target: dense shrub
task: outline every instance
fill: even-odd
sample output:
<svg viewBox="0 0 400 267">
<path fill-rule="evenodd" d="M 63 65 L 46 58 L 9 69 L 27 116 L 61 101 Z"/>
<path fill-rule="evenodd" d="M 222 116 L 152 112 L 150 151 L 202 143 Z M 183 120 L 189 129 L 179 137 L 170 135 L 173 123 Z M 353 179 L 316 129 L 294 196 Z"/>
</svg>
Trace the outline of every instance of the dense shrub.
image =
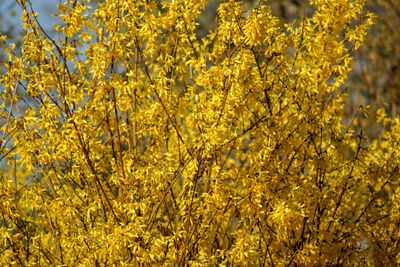
<svg viewBox="0 0 400 267">
<path fill-rule="evenodd" d="M 386 118 L 384 110 L 378 110 L 378 123 L 384 124 L 386 129 L 378 139 L 370 140 L 354 126 L 366 111 L 358 108 L 349 122 L 344 121 L 344 103 L 348 96 L 344 85 L 351 66 L 353 52 L 362 44 L 372 16 L 363 12 L 363 1 L 337 0 L 311 1 L 316 12 L 284 27 L 262 1 L 249 11 L 240 2 L 224 1 L 219 4 L 215 29 L 202 38 L 198 33 L 198 19 L 207 1 L 106 1 L 93 10 L 84 1 L 70 0 L 59 6 L 59 24 L 55 26 L 56 35 L 45 32 L 28 0 L 18 0 L 24 12 L 22 19 L 24 34 L 20 51 L 9 44 L 4 52 L 9 58 L 6 71 L 1 77 L 2 132 L 1 157 L 6 163 L 0 185 L 1 264 L 30 265 L 218 265 L 305 265 L 309 266 L 342 265 L 394 265 L 399 262 L 399 204 L 400 120 Z"/>
</svg>

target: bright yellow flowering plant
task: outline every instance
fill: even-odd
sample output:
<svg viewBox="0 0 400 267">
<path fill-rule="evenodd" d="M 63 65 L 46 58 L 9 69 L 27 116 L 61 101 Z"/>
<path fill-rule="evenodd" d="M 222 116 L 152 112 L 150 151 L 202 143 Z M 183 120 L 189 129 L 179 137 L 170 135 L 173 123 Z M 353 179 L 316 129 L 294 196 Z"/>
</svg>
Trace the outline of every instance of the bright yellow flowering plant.
<svg viewBox="0 0 400 267">
<path fill-rule="evenodd" d="M 386 129 L 378 140 L 369 140 L 353 126 L 361 119 L 362 109 L 356 110 L 349 123 L 344 123 L 345 82 L 351 66 L 353 52 L 363 43 L 367 27 L 372 24 L 372 15 L 363 11 L 364 0 L 339 0 L 309 1 L 314 14 L 284 27 L 263 0 L 251 8 L 238 1 L 220 1 L 215 24 L 204 38 L 198 34 L 198 21 L 208 1 L 175 1 L 107 0 L 93 8 L 88 1 L 68 0 L 59 5 L 58 22 L 52 35 L 44 30 L 29 0 L 17 0 L 22 10 L 23 42 L 20 50 L 3 40 L 9 60 L 1 79 L 1 126 L 0 155 L 3 163 L 0 186 L 0 263 L 25 266 L 47 265 L 86 266 L 148 266 L 153 265 L 192 266 L 290 266 L 395 265 L 400 263 L 399 167 L 400 161 L 400 121 L 381 114 L 379 122 L 384 124 Z"/>
</svg>

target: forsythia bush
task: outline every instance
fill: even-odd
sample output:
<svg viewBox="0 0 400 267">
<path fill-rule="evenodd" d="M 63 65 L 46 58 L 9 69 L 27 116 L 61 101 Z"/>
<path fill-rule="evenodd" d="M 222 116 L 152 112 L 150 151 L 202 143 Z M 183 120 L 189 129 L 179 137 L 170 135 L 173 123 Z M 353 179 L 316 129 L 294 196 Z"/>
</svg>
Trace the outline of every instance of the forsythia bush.
<svg viewBox="0 0 400 267">
<path fill-rule="evenodd" d="M 373 16 L 363 11 L 364 0 L 312 0 L 310 5 L 315 11 L 312 16 L 283 27 L 262 0 L 249 11 L 238 1 L 220 1 L 214 28 L 203 38 L 197 32 L 199 18 L 208 1 L 174 1 L 107 0 L 94 9 L 83 0 L 67 0 L 59 6 L 58 22 L 53 34 L 46 32 L 28 0 L 17 0 L 23 11 L 22 23 L 24 35 L 21 49 L 9 43 L 4 51 L 10 59 L 1 78 L 1 126 L 0 155 L 3 163 L 0 186 L 0 264 L 28 266 L 46 265 L 87 266 L 214 265 L 315 266 L 394 266 L 400 263 L 400 173 L 400 119 L 388 119 L 382 109 L 376 115 L 384 130 L 378 140 L 368 140 L 355 126 L 367 111 L 361 107 L 349 121 L 344 119 L 344 102 L 348 96 L 344 84 L 351 67 L 352 54 L 362 43 Z"/>
</svg>

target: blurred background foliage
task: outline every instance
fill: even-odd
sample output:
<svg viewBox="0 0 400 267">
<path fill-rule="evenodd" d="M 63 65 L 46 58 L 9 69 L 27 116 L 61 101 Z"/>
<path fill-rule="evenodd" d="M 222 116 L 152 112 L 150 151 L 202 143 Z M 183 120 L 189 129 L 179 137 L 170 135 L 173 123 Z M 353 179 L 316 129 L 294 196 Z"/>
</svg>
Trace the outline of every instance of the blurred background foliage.
<svg viewBox="0 0 400 267">
<path fill-rule="evenodd" d="M 21 34 L 20 28 L 17 24 L 19 21 L 17 17 L 18 11 L 18 5 L 16 1 L 4 0 L 6 1 L 0 1 L 0 33 L 7 36 L 7 43 L 13 42 L 18 46 L 21 42 L 22 32 Z M 3 53 L 5 44 L 4 42 L 0 42 L 0 59 L 1 69 L 3 70 L 4 63 L 6 63 L 7 59 Z"/>
<path fill-rule="evenodd" d="M 368 0 L 365 9 L 376 14 L 375 23 L 370 29 L 364 46 L 354 54 L 354 67 L 345 88 L 349 95 L 347 106 L 347 123 L 356 117 L 355 124 L 370 138 L 374 139 L 380 134 L 382 126 L 376 124 L 376 110 L 383 107 L 390 117 L 397 117 L 400 113 L 400 0 Z M 19 47 L 23 34 L 19 25 L 20 8 L 15 0 L 2 0 L 0 4 L 0 33 L 7 35 L 8 43 L 13 42 Z M 280 18 L 282 25 L 296 21 L 300 21 L 304 15 L 312 14 L 313 9 L 308 0 L 269 0 L 266 4 L 271 7 L 274 15 Z M 199 20 L 199 38 L 207 35 L 209 31 L 215 29 L 217 23 L 215 19 L 219 1 L 212 0 L 206 7 L 206 11 Z M 59 1 L 35 0 L 38 13 L 43 25 L 51 32 L 52 25 L 51 14 L 55 12 Z M 260 4 L 258 0 L 245 0 L 245 5 L 250 9 Z M 1 47 L 6 44 L 0 42 L 0 63 L 3 67 L 8 62 L 2 53 Z M 359 113 L 360 106 L 369 108 L 366 116 L 362 117 Z M 91 0 L 90 4 L 94 7 L 103 0 Z"/>
<path fill-rule="evenodd" d="M 400 115 L 400 0 L 374 0 L 367 2 L 367 9 L 376 14 L 375 24 L 371 28 L 365 42 L 364 46 L 358 51 L 354 62 L 355 66 L 349 80 L 348 86 L 353 94 L 352 101 L 353 106 L 360 105 L 371 105 L 372 111 L 384 107 L 388 115 L 393 118 Z M 364 121 L 362 125 L 372 137 L 376 137 L 380 131 L 374 124 L 376 112 L 371 112 L 371 117 Z"/>
</svg>

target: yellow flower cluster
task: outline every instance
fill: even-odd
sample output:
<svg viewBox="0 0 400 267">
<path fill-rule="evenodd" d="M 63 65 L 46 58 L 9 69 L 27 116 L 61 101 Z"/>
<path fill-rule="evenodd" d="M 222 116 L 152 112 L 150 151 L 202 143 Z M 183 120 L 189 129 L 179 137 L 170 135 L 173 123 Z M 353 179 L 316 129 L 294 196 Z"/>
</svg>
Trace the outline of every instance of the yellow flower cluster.
<svg viewBox="0 0 400 267">
<path fill-rule="evenodd" d="M 66 0 L 59 8 L 60 24 L 54 27 L 56 34 L 47 33 L 40 24 L 29 0 L 18 0 L 23 12 L 22 22 L 25 33 L 20 50 L 9 44 L 5 50 L 10 62 L 1 77 L 0 158 L 7 163 L 0 176 L 0 265 L 111 266 L 185 265 L 202 266 L 306 266 L 395 265 L 400 263 L 399 169 L 400 159 L 400 119 L 388 119 L 380 110 L 379 121 L 384 121 L 386 129 L 379 140 L 367 140 L 363 133 L 355 131 L 353 125 L 359 118 L 358 110 L 350 123 L 344 124 L 343 118 L 346 95 L 342 87 L 351 68 L 352 53 L 363 41 L 372 16 L 363 12 L 363 0 L 336 0 L 310 1 L 316 12 L 290 25 L 282 25 L 263 0 L 250 10 L 239 1 L 220 1 L 215 25 L 205 37 L 200 37 L 198 20 L 208 1 L 193 0 L 155 1 L 133 0 L 105 0 L 92 9 L 88 0 Z"/>
</svg>

